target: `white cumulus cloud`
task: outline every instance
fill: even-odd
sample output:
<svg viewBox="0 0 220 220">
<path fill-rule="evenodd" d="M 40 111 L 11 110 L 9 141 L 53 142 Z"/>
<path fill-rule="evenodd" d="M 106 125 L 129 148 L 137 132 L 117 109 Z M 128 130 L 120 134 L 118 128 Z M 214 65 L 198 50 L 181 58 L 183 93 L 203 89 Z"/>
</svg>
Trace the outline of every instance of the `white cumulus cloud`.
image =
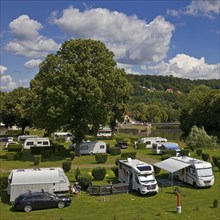
<svg viewBox="0 0 220 220">
<path fill-rule="evenodd" d="M 43 61 L 39 59 L 32 59 L 28 61 L 24 64 L 25 67 L 31 69 L 39 66 L 39 64 Z"/>
<path fill-rule="evenodd" d="M 0 79 L 1 91 L 9 91 L 15 89 L 17 87 L 17 83 L 14 81 L 13 80 L 11 76 L 9 75 L 0 75 Z"/>
<path fill-rule="evenodd" d="M 7 69 L 7 67 L 0 65 L 0 74 L 3 74 Z"/>
<path fill-rule="evenodd" d="M 182 78 L 186 78 L 194 80 L 195 79 L 220 79 L 220 63 L 216 64 L 207 64 L 205 61 L 204 57 L 203 57 L 199 59 L 192 57 L 189 56 L 185 54 L 179 54 L 174 57 L 174 58 L 170 59 L 167 63 L 163 62 L 163 61 L 157 65 L 145 67 L 145 70 L 149 70 L 154 72 L 157 75 L 172 75 L 176 77 Z"/>
<path fill-rule="evenodd" d="M 17 18 L 11 22 L 10 21 L 9 27 L 14 37 L 14 39 L 7 44 L 5 48 L 5 49 L 14 53 L 17 55 L 21 55 L 34 58 L 45 57 L 47 54 L 58 50 L 60 46 L 52 39 L 46 37 L 39 34 L 39 30 L 43 28 L 43 26 L 38 22 L 34 20 L 29 18 L 30 17 L 26 15 L 22 15 Z"/>
<path fill-rule="evenodd" d="M 175 10 L 169 9 L 168 8 L 167 13 L 173 16 L 188 15 L 197 16 L 201 15 L 202 16 L 206 16 L 210 18 L 213 18 L 213 16 L 219 14 L 220 12 L 220 1 L 218 0 L 191 0 L 193 1 L 189 5 L 184 8 L 179 10 Z"/>
<path fill-rule="evenodd" d="M 161 16 L 157 17 L 149 23 L 143 20 L 138 19 L 136 16 L 128 16 L 122 13 L 102 8 L 88 9 L 81 12 L 78 8 L 71 7 L 62 11 L 61 16 L 58 16 L 58 12 L 53 12 L 50 19 L 53 24 L 57 25 L 66 33 L 70 36 L 76 38 L 89 38 L 103 41 L 109 49 L 113 51 L 119 63 L 130 64 L 140 64 L 161 61 L 166 55 L 168 51 L 172 33 L 175 29 L 174 25 L 167 21 Z"/>
</svg>

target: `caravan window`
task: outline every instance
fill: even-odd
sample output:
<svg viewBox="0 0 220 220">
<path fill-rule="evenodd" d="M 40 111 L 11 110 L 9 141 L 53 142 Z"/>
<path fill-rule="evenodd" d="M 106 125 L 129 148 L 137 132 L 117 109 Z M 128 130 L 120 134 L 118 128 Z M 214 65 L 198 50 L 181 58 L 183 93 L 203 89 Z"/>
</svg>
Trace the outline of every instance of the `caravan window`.
<svg viewBox="0 0 220 220">
<path fill-rule="evenodd" d="M 34 145 L 34 142 L 27 142 L 26 146 L 27 144 L 29 146 L 30 145 Z"/>
<path fill-rule="evenodd" d="M 151 171 L 151 166 L 141 166 L 137 167 L 138 170 L 141 171 Z"/>
<path fill-rule="evenodd" d="M 100 149 L 104 149 L 106 147 L 104 145 L 100 145 Z"/>
<path fill-rule="evenodd" d="M 139 184 L 140 184 L 139 179 L 137 175 L 135 175 L 135 181 Z"/>
<path fill-rule="evenodd" d="M 42 144 L 42 142 L 40 141 L 38 141 L 37 144 Z"/>
<path fill-rule="evenodd" d="M 48 141 L 44 141 L 43 144 L 44 145 L 49 145 Z"/>
<path fill-rule="evenodd" d="M 190 166 L 189 171 L 191 174 L 195 174 L 195 168 L 191 167 Z"/>
<path fill-rule="evenodd" d="M 83 146 L 83 144 L 80 148 L 80 150 L 88 150 L 88 146 Z"/>
<path fill-rule="evenodd" d="M 151 141 L 146 141 L 146 145 L 150 145 L 151 143 Z"/>
</svg>

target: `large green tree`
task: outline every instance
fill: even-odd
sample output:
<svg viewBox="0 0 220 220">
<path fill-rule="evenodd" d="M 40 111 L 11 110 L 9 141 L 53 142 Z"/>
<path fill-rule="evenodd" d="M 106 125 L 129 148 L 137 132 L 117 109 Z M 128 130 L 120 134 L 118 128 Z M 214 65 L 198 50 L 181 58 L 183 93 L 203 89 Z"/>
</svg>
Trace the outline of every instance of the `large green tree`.
<svg viewBox="0 0 220 220">
<path fill-rule="evenodd" d="M 124 70 L 118 68 L 114 59 L 114 54 L 106 48 L 102 42 L 93 40 L 76 40 L 72 39 L 63 43 L 59 51 L 55 54 L 48 55 L 44 61 L 40 64 L 39 72 L 31 82 L 31 89 L 35 95 L 34 112 L 34 122 L 37 127 L 41 128 L 45 128 L 51 131 L 62 128 L 69 129 L 73 132 L 77 141 L 81 141 L 88 129 L 88 125 L 93 125 L 93 129 L 97 130 L 100 124 L 110 124 L 113 128 L 117 120 L 121 120 L 126 108 L 127 102 L 130 96 L 131 86 L 126 79 Z"/>
<path fill-rule="evenodd" d="M 30 93 L 30 89 L 28 88 L 19 87 L 8 93 L 6 93 L 2 96 L 2 100 L 1 115 L 2 122 L 8 126 L 16 125 L 22 128 L 22 133 L 24 133 L 26 126 L 30 126 L 32 123 L 32 99 Z"/>
</svg>

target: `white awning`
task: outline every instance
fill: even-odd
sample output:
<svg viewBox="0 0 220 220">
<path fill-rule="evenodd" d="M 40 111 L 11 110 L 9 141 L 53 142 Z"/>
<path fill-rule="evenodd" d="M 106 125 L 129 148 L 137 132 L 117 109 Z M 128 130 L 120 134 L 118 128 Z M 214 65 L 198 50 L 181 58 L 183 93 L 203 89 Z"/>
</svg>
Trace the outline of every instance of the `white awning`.
<svg viewBox="0 0 220 220">
<path fill-rule="evenodd" d="M 154 164 L 154 166 L 158 167 L 167 171 L 171 173 L 173 173 L 186 167 L 190 166 L 190 164 L 175 160 L 176 159 L 170 158 L 165 160 Z"/>
</svg>

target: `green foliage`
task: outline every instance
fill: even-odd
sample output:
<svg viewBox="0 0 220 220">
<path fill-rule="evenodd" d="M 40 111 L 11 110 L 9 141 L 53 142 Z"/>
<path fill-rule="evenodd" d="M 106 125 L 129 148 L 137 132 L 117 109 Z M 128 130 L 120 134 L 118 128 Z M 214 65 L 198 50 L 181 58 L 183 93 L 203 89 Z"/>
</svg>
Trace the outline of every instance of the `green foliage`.
<svg viewBox="0 0 220 220">
<path fill-rule="evenodd" d="M 10 135 L 14 135 L 12 136 L 17 135 L 21 135 L 22 133 L 22 131 L 20 130 L 9 130 L 6 132 L 7 136 Z"/>
<path fill-rule="evenodd" d="M 136 159 L 136 153 L 138 152 L 125 152 L 121 153 L 121 158 L 128 159 L 126 158 Z"/>
<path fill-rule="evenodd" d="M 106 153 L 100 153 L 95 155 L 95 159 L 97 163 L 105 163 L 106 162 L 108 158 L 108 154 Z"/>
<path fill-rule="evenodd" d="M 117 147 L 110 147 L 109 150 L 109 154 L 112 155 L 120 155 L 121 153 L 121 149 Z"/>
<path fill-rule="evenodd" d="M 70 150 L 63 148 L 65 149 L 60 149 L 59 154 L 61 156 L 66 157 L 70 157 Z"/>
<path fill-rule="evenodd" d="M 88 187 L 92 182 L 92 177 L 88 174 L 80 174 L 78 177 L 78 181 L 80 186 L 81 186 L 82 189 L 87 189 Z"/>
<path fill-rule="evenodd" d="M 69 152 L 71 160 L 73 160 L 75 157 L 75 152 L 71 151 L 70 150 L 70 154 Z"/>
<path fill-rule="evenodd" d="M 75 178 L 78 182 L 78 177 L 81 173 L 78 167 L 75 172 Z"/>
<path fill-rule="evenodd" d="M 204 161 L 208 161 L 210 156 L 208 153 L 202 153 L 202 158 Z"/>
<path fill-rule="evenodd" d="M 189 156 L 189 150 L 187 149 L 182 149 L 181 151 L 181 155 L 184 156 Z"/>
<path fill-rule="evenodd" d="M 55 140 L 59 143 L 64 143 L 65 142 L 65 138 L 63 137 L 59 137 Z"/>
<path fill-rule="evenodd" d="M 116 178 L 118 178 L 118 166 L 115 166 L 110 169 L 114 172 Z"/>
<path fill-rule="evenodd" d="M 158 167 L 154 166 L 154 171 L 157 176 L 159 174 L 161 169 Z"/>
<path fill-rule="evenodd" d="M 6 157 L 8 161 L 12 161 L 16 159 L 17 152 L 7 152 L 6 155 Z"/>
<path fill-rule="evenodd" d="M 7 188 L 8 186 L 8 176 L 2 176 L 1 174 L 0 179 L 0 190 L 3 190 Z"/>
<path fill-rule="evenodd" d="M 93 175 L 94 180 L 103 180 L 105 178 L 106 174 L 106 169 L 103 167 L 96 167 L 98 168 L 93 168 L 92 173 L 92 177 Z"/>
<path fill-rule="evenodd" d="M 171 157 L 171 155 L 169 154 L 163 154 L 161 157 L 161 159 L 162 161 L 167 159 Z"/>
<path fill-rule="evenodd" d="M 53 151 L 48 149 L 49 150 L 42 150 L 41 152 L 42 158 L 46 159 L 50 159 L 52 157 L 53 153 Z"/>
<path fill-rule="evenodd" d="M 213 162 L 215 166 L 218 166 L 218 161 L 220 160 L 220 156 L 212 156 Z"/>
<path fill-rule="evenodd" d="M 186 144 L 190 147 L 197 148 L 213 148 L 216 144 L 216 138 L 208 135 L 202 126 L 202 128 L 200 128 L 196 127 L 198 126 L 193 126 L 186 140 Z"/>
<path fill-rule="evenodd" d="M 213 207 L 216 208 L 218 208 L 218 200 L 216 199 L 214 199 L 213 203 Z"/>
<path fill-rule="evenodd" d="M 31 147 L 30 150 L 33 155 L 37 155 L 42 154 L 43 151 L 47 151 L 48 150 L 52 151 L 52 154 L 55 150 L 56 149 L 52 146 L 47 146 L 43 147 Z"/>
<path fill-rule="evenodd" d="M 165 155 L 176 156 L 176 150 L 163 150 L 162 154 L 163 152 L 163 155 L 167 154 Z"/>
<path fill-rule="evenodd" d="M 9 153 L 10 152 L 21 152 L 22 150 L 22 145 L 20 144 L 9 144 L 7 149 Z"/>
<path fill-rule="evenodd" d="M 71 168 L 71 166 L 72 162 L 70 161 L 65 160 L 62 164 L 62 167 L 65 172 L 68 172 Z"/>
<path fill-rule="evenodd" d="M 202 155 L 202 149 L 197 149 L 196 152 L 197 155 L 200 156 Z"/>
<path fill-rule="evenodd" d="M 217 161 L 217 166 L 220 172 L 220 160 Z"/>
<path fill-rule="evenodd" d="M 144 143 L 139 143 L 135 146 L 137 146 L 137 149 L 145 149 L 146 148 L 146 144 Z"/>
<path fill-rule="evenodd" d="M 41 155 L 34 155 L 33 160 L 34 158 L 34 165 L 39 165 L 41 161 Z"/>
</svg>

